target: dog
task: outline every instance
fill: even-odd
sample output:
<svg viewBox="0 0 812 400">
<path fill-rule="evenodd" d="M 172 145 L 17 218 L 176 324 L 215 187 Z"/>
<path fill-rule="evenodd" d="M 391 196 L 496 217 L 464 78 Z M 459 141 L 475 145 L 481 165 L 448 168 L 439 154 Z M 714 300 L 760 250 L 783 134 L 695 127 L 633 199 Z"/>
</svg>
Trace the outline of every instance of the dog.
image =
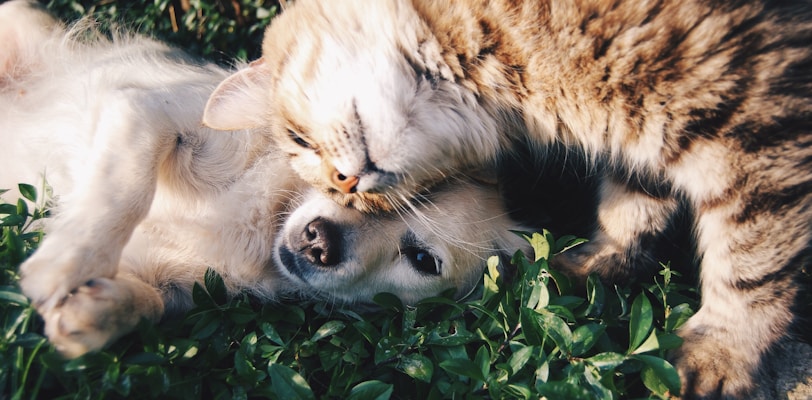
<svg viewBox="0 0 812 400">
<path fill-rule="evenodd" d="M 393 213 L 367 214 L 339 205 L 302 182 L 288 166 L 286 157 L 275 150 L 272 137 L 261 129 L 221 132 L 208 129 L 200 123 L 205 103 L 216 86 L 233 71 L 199 60 L 155 40 L 122 32 L 102 33 L 88 19 L 68 28 L 31 1 L 15 0 L 0 6 L 0 138 L 5 146 L 0 161 L 0 187 L 13 188 L 21 181 L 51 188 L 51 218 L 44 220 L 45 238 L 37 250 L 20 268 L 20 286 L 44 319 L 46 335 L 61 354 L 70 358 L 103 348 L 133 329 L 142 318 L 154 322 L 191 308 L 193 282 L 202 282 L 208 268 L 220 273 L 230 294 L 246 292 L 265 302 L 305 298 L 358 307 L 369 303 L 377 292 L 391 292 L 408 304 L 453 288 L 459 298 L 472 290 L 481 278 L 486 259 L 493 254 L 508 255 L 529 245 L 511 230 L 527 230 L 511 219 L 494 184 L 455 176 Z M 20 193 L 12 190 L 4 195 L 7 201 Z"/>
</svg>

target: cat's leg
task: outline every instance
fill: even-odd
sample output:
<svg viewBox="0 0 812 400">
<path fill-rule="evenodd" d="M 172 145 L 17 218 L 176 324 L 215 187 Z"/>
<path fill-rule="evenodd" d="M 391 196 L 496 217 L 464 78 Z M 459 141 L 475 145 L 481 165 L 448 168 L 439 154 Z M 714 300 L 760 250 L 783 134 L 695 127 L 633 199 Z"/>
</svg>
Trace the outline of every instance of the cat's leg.
<svg viewBox="0 0 812 400">
<path fill-rule="evenodd" d="M 123 89 L 112 91 L 98 101 L 94 110 L 88 110 L 88 118 L 94 117 L 91 160 L 74 160 L 84 165 L 73 189 L 68 193 L 61 194 L 60 206 L 42 245 L 21 267 L 21 287 L 40 312 L 47 313 L 70 294 L 90 280 L 115 277 L 122 250 L 136 226 L 147 214 L 156 190 L 158 163 L 173 150 L 176 135 L 170 123 L 171 119 L 162 109 L 162 102 L 139 89 Z"/>
<path fill-rule="evenodd" d="M 43 315 L 45 322 L 45 333 L 60 354 L 72 358 L 77 357 L 85 353 L 101 349 L 135 328 L 142 318 L 154 322 L 159 322 L 164 310 L 164 303 L 157 289 L 132 276 L 121 274 L 113 278 L 96 278 L 75 289 L 58 304 Z"/>
<path fill-rule="evenodd" d="M 727 191 L 729 198 L 722 198 L 699 205 L 697 223 L 698 249 L 703 256 L 701 267 L 702 306 L 678 333 L 685 341 L 675 354 L 674 361 L 683 381 L 683 398 L 742 398 L 754 386 L 764 354 L 784 337 L 793 319 L 791 308 L 798 290 L 796 280 L 801 267 L 810 263 L 810 200 L 803 193 L 803 185 L 791 191 L 794 179 L 790 177 L 775 182 L 752 178 L 740 182 L 768 182 L 788 186 L 775 192 L 764 192 L 762 188 L 744 188 L 740 191 Z"/>
<path fill-rule="evenodd" d="M 580 281 L 584 280 L 589 274 L 594 273 L 609 281 L 624 281 L 635 276 L 639 271 L 650 271 L 658 266 L 658 262 L 669 261 L 656 259 L 659 241 L 663 240 L 662 233 L 669 225 L 678 207 L 678 201 L 669 194 L 657 194 L 607 176 L 601 181 L 600 198 L 598 209 L 598 226 L 588 242 L 565 252 L 553 258 L 552 265 Z"/>
</svg>

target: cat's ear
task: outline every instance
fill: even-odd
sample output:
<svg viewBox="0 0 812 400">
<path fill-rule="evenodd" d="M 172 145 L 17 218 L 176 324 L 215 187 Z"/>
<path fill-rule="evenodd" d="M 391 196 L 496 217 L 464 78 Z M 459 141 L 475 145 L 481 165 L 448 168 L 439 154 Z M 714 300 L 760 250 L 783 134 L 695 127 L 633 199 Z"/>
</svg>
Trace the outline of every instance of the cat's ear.
<svg viewBox="0 0 812 400">
<path fill-rule="evenodd" d="M 256 128 L 264 124 L 264 117 L 268 111 L 269 103 L 270 78 L 266 74 L 261 67 L 264 59 L 260 58 L 220 83 L 209 98 L 203 114 L 202 123 L 209 128 L 220 130 L 235 130 Z"/>
</svg>

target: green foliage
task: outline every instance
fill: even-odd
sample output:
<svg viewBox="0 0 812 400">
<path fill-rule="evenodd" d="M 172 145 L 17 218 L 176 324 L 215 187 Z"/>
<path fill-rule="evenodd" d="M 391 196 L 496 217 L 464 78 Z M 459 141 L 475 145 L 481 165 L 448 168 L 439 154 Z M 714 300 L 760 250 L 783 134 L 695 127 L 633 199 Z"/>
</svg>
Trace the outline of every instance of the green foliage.
<svg viewBox="0 0 812 400">
<path fill-rule="evenodd" d="M 92 0 L 42 0 L 47 8 L 66 21 L 72 21 L 85 16 L 92 16 L 103 24 L 115 23 L 174 44 L 193 54 L 205 57 L 227 65 L 233 63 L 232 59 L 253 60 L 260 56 L 261 42 L 264 29 L 279 10 L 278 0 L 238 0 L 228 1 L 220 0 L 212 1 L 190 0 L 140 0 L 126 1 Z"/>
<path fill-rule="evenodd" d="M 630 287 L 608 286 L 591 276 L 583 289 L 573 286 L 562 274 L 549 268 L 548 259 L 575 242 L 570 238 L 554 240 L 548 232 L 524 235 L 537 251 L 533 259 L 517 253 L 511 266 L 500 266 L 497 256 L 490 259 L 478 293 L 461 302 L 444 295 L 423 300 L 414 307 L 404 306 L 394 295 L 377 295 L 378 309 L 364 314 L 318 303 L 260 304 L 245 296 L 228 299 L 222 279 L 212 272 L 193 291 L 196 307 L 181 318 L 175 318 L 157 327 L 145 324 L 107 350 L 68 361 L 59 358 L 42 335 L 42 323 L 16 285 L 18 265 L 40 241 L 41 234 L 25 231 L 32 221 L 46 215 L 39 207 L 30 213 L 24 201 L 0 206 L 3 229 L 0 250 L 3 280 L 0 295 L 4 335 L 0 341 L 0 392 L 14 399 L 53 398 L 113 399 L 118 398 L 304 398 L 392 399 L 397 398 L 562 398 L 573 399 L 670 398 L 679 392 L 679 379 L 672 365 L 662 357 L 681 342 L 674 332 L 696 308 L 691 288 L 675 282 L 678 275 L 666 265 L 652 284 Z M 20 188 L 23 195 L 35 204 L 37 193 L 28 186 Z M 508 281 L 499 271 L 503 268 L 517 268 L 517 275 Z"/>
</svg>

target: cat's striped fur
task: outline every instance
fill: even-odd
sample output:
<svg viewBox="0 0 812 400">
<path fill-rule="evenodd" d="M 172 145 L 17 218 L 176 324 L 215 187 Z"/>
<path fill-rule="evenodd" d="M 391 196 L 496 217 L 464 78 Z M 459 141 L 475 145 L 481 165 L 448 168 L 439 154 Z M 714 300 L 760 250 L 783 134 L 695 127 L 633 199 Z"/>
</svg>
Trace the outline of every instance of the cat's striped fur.
<svg viewBox="0 0 812 400">
<path fill-rule="evenodd" d="M 345 203 L 364 209 L 386 208 L 452 174 L 484 170 L 496 164 L 512 136 L 528 137 L 540 154 L 552 141 L 566 144 L 607 169 L 598 216 L 600 228 L 590 243 L 561 263 L 577 276 L 596 271 L 608 277 L 629 276 L 623 262 L 662 228 L 682 197 L 694 208 L 698 250 L 702 257 L 702 309 L 680 330 L 685 343 L 675 356 L 685 397 L 727 398 L 744 396 L 752 387 L 764 353 L 783 338 L 793 318 L 790 307 L 799 290 L 795 281 L 802 267 L 810 264 L 812 202 L 812 5 L 809 1 L 651 0 L 500 1 L 456 0 L 297 1 L 268 29 L 261 62 L 224 83 L 211 99 L 204 120 L 214 127 L 270 126 L 299 174 Z"/>
</svg>

